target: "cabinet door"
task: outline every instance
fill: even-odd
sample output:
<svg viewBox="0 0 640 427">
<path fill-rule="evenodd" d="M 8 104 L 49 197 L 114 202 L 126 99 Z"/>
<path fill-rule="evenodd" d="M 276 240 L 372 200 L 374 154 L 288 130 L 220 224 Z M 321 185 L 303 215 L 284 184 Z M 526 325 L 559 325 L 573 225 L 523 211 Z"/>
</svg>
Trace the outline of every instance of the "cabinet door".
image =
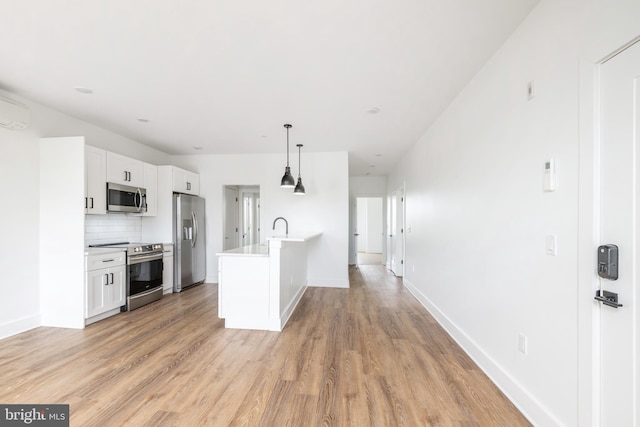
<svg viewBox="0 0 640 427">
<path fill-rule="evenodd" d="M 85 146 L 85 214 L 106 214 L 106 151 L 104 150 L 89 146 Z"/>
<path fill-rule="evenodd" d="M 143 162 L 111 152 L 107 152 L 107 181 L 124 185 L 144 188 L 143 167 Z"/>
<path fill-rule="evenodd" d="M 176 192 L 195 195 L 199 195 L 199 175 L 195 173 L 175 167 L 173 169 L 173 191 Z"/>
<path fill-rule="evenodd" d="M 173 256 L 163 256 L 163 294 L 173 293 Z"/>
<path fill-rule="evenodd" d="M 199 195 L 199 174 L 198 174 L 191 172 L 187 172 L 187 182 L 189 183 L 190 193 L 191 194 L 195 195 Z"/>
<path fill-rule="evenodd" d="M 97 315 L 107 310 L 105 297 L 108 286 L 108 269 L 100 269 L 98 270 L 90 271 L 86 273 L 86 293 L 85 316 L 87 318 Z"/>
<path fill-rule="evenodd" d="M 120 307 L 126 304 L 126 266 L 120 266 L 109 268 L 108 274 L 109 278 L 108 292 L 106 298 L 107 299 L 105 311 Z"/>
</svg>

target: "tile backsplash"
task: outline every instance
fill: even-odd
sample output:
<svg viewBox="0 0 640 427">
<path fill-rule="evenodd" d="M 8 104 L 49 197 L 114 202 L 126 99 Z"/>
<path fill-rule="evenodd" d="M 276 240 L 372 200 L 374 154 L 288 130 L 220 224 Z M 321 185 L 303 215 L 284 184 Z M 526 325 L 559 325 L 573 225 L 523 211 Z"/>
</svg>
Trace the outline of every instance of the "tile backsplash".
<svg viewBox="0 0 640 427">
<path fill-rule="evenodd" d="M 123 242 L 141 242 L 141 217 L 124 214 L 108 214 L 106 215 L 85 215 L 85 246 L 108 243 Z"/>
</svg>

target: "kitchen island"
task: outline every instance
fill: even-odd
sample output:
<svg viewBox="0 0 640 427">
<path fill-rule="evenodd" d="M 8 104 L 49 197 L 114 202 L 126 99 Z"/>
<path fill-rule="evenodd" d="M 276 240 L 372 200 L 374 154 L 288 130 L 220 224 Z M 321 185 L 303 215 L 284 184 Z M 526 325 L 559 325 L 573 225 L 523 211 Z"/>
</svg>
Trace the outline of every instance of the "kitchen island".
<svg viewBox="0 0 640 427">
<path fill-rule="evenodd" d="M 225 319 L 225 328 L 281 331 L 295 309 L 307 287 L 307 246 L 309 241 L 319 237 L 322 233 L 306 233 L 308 234 L 277 236 L 268 238 L 266 243 L 247 246 L 218 253 L 218 299 L 219 317 Z"/>
</svg>

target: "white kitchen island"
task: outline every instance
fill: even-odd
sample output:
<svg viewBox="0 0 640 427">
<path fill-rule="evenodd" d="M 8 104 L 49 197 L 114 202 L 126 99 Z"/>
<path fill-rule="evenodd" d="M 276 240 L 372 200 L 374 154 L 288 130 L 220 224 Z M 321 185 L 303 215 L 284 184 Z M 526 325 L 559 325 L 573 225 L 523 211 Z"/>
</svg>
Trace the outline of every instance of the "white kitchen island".
<svg viewBox="0 0 640 427">
<path fill-rule="evenodd" d="M 281 331 L 298 304 L 307 287 L 307 243 L 322 233 L 308 233 L 306 234 L 270 237 L 267 244 L 258 244 L 216 253 L 219 258 L 218 281 L 218 299 L 219 317 L 225 319 L 225 328 Z"/>
</svg>

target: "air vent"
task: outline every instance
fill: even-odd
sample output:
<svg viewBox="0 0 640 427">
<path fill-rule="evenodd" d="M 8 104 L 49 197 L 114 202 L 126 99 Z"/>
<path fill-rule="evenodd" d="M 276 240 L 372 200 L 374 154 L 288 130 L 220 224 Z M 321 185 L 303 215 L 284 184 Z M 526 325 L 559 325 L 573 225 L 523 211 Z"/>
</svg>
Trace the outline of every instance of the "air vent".
<svg viewBox="0 0 640 427">
<path fill-rule="evenodd" d="M 6 128 L 14 130 L 20 130 L 24 129 L 29 125 L 31 112 L 27 106 L 10 99 L 6 98 L 0 96 L 0 126 Z"/>
</svg>

